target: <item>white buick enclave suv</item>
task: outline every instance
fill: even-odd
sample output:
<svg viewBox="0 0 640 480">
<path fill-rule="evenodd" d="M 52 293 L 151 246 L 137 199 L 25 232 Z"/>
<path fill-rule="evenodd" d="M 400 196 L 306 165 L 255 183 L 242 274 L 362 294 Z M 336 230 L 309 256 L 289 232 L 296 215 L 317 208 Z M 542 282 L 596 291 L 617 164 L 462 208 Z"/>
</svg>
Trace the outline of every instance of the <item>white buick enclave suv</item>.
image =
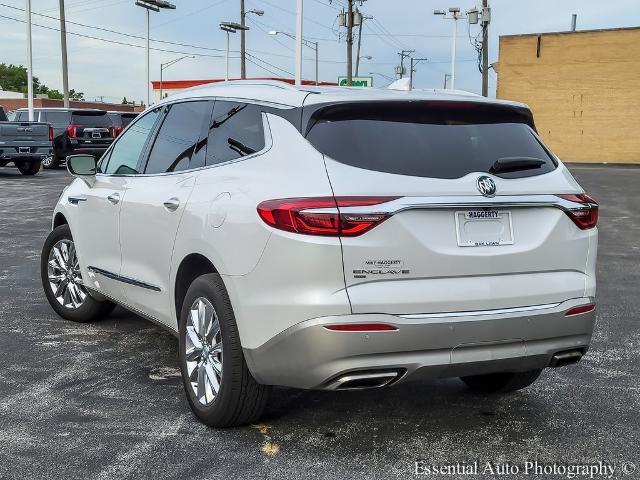
<svg viewBox="0 0 640 480">
<path fill-rule="evenodd" d="M 474 390 L 505 393 L 531 385 L 544 368 L 576 363 L 589 347 L 595 316 L 595 274 L 598 207 L 537 136 L 531 112 L 525 105 L 458 93 L 337 88 L 295 87 L 283 83 L 246 81 L 201 87 L 175 95 L 149 109 L 130 124 L 98 162 L 86 154 L 69 157 L 68 170 L 78 178 L 64 190 L 55 208 L 52 231 L 44 245 L 41 264 L 44 290 L 54 310 L 65 319 L 83 322 L 107 315 L 116 303 L 174 332 L 179 338 L 179 361 L 188 401 L 196 415 L 207 425 L 228 426 L 248 423 L 260 417 L 270 385 L 312 389 L 346 390 L 388 386 L 404 380 L 418 370 L 431 377 L 459 377 Z"/>
</svg>

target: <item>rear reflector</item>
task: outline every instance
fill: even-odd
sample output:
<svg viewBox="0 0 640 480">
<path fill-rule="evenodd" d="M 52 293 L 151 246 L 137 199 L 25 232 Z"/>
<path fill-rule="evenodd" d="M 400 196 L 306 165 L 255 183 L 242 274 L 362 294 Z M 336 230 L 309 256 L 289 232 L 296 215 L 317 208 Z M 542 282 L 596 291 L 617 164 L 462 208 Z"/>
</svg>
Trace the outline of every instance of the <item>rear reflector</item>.
<svg viewBox="0 0 640 480">
<path fill-rule="evenodd" d="M 371 206 L 395 200 L 400 197 L 386 197 L 328 197 L 296 198 L 269 200 L 260 203 L 257 208 L 258 213 L 262 220 L 269 225 L 280 230 L 310 235 L 353 237 L 365 233 L 391 216 L 385 213 L 340 213 L 340 207 L 352 207 Z M 319 209 L 337 209 L 333 212 L 312 212 Z"/>
<path fill-rule="evenodd" d="M 590 312 L 594 310 L 595 309 L 595 305 L 593 304 L 589 304 L 591 305 L 584 305 L 572 308 L 565 313 L 565 316 L 570 316 L 577 315 Z"/>
<path fill-rule="evenodd" d="M 332 325 L 324 326 L 325 329 L 333 331 L 352 332 L 360 332 L 383 331 L 394 331 L 398 329 L 392 325 L 379 323 L 373 323 L 371 324 L 346 324 Z"/>
<path fill-rule="evenodd" d="M 584 206 L 571 209 L 565 211 L 566 213 L 576 226 L 583 230 L 593 228 L 597 225 L 598 219 L 598 204 L 594 199 L 585 194 L 579 194 L 577 195 L 571 194 L 569 195 L 559 195 L 557 196 L 569 201 L 582 204 Z"/>
</svg>

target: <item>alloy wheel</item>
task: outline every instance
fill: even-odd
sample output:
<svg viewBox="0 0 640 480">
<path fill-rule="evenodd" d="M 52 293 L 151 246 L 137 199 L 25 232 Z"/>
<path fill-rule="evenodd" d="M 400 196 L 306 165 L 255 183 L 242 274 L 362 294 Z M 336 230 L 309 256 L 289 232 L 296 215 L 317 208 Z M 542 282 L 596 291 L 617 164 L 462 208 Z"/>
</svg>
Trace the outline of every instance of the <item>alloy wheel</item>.
<svg viewBox="0 0 640 480">
<path fill-rule="evenodd" d="M 76 309 L 82 306 L 87 296 L 87 292 L 83 284 L 75 248 L 74 241 L 67 239 L 62 239 L 53 246 L 49 254 L 48 261 L 48 276 L 49 284 L 55 298 L 63 307 L 67 308 Z"/>
<path fill-rule="evenodd" d="M 213 402 L 220 389 L 222 379 L 223 357 L 223 346 L 220 325 L 215 309 L 209 300 L 203 297 L 199 297 L 192 303 L 187 320 L 185 335 L 185 359 L 189 381 L 193 393 L 201 405 L 208 406 Z"/>
</svg>

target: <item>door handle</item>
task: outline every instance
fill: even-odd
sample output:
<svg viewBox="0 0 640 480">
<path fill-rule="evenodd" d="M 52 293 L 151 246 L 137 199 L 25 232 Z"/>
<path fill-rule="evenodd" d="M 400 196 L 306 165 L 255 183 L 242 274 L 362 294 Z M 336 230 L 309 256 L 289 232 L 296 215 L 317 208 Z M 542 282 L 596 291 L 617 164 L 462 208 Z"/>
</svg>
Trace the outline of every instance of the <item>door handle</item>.
<svg viewBox="0 0 640 480">
<path fill-rule="evenodd" d="M 180 204 L 179 198 L 173 197 L 164 202 L 163 204 L 166 209 L 173 212 L 173 211 L 177 210 Z"/>
<path fill-rule="evenodd" d="M 115 205 L 116 204 L 118 204 L 120 200 L 120 195 L 117 193 L 113 193 L 107 197 L 108 201 Z"/>
<path fill-rule="evenodd" d="M 87 198 L 82 196 L 78 197 L 70 196 L 68 198 L 69 203 L 73 205 L 77 205 L 80 203 L 78 202 L 83 202 L 87 201 Z"/>
</svg>

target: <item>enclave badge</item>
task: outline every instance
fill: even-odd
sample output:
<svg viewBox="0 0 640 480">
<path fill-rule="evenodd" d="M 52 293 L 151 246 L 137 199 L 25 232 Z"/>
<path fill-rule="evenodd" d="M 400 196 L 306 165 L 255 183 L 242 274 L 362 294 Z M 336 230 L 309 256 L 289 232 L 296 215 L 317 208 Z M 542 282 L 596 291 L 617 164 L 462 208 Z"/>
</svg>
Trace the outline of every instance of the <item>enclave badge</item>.
<svg viewBox="0 0 640 480">
<path fill-rule="evenodd" d="M 494 197 L 496 193 L 497 188 L 495 183 L 490 177 L 486 176 L 479 176 L 476 182 L 476 185 L 479 191 L 483 196 L 488 197 Z"/>
</svg>

